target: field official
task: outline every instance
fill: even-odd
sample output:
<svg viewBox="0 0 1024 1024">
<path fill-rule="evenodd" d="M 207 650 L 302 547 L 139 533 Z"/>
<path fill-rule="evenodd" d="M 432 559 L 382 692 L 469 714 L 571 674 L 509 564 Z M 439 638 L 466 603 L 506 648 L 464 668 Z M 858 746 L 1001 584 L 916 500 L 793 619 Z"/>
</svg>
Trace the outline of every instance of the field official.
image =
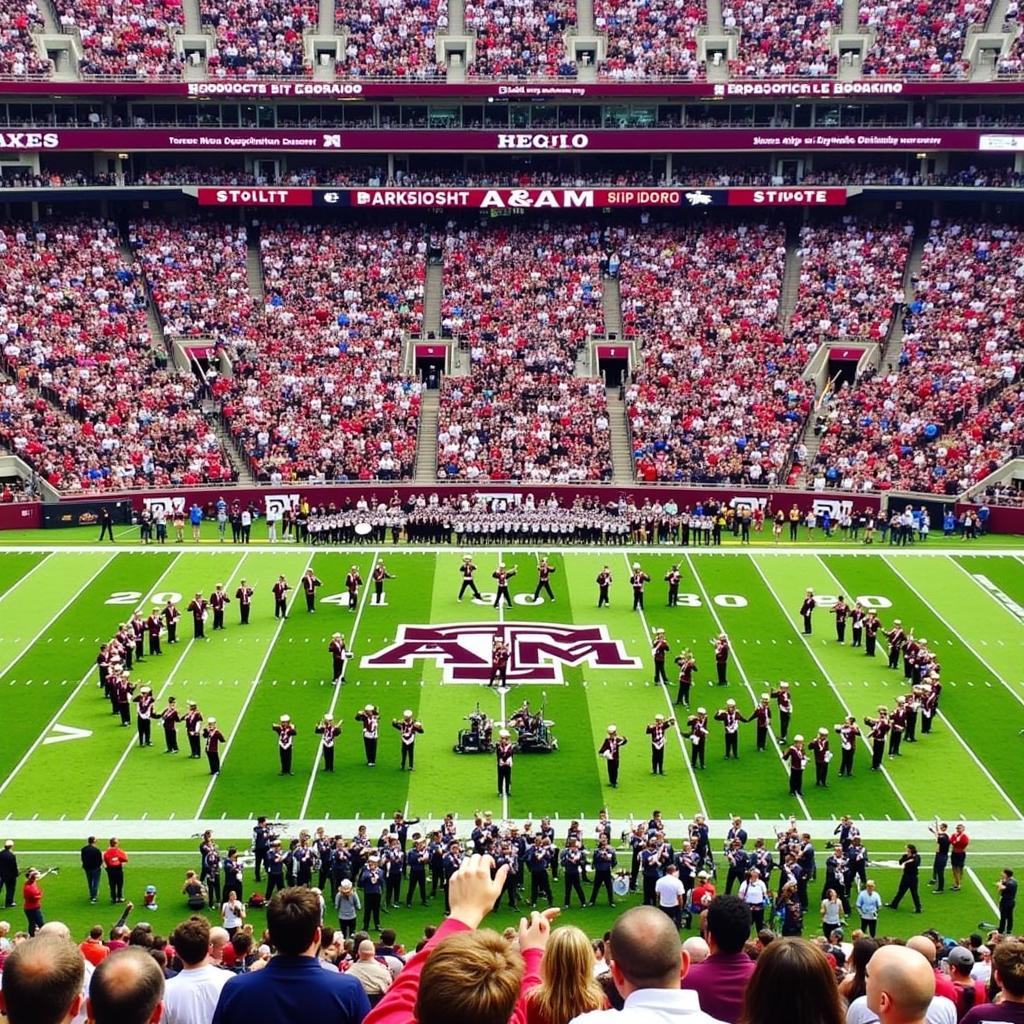
<svg viewBox="0 0 1024 1024">
<path fill-rule="evenodd" d="M 283 575 L 279 575 L 278 579 L 272 587 L 275 607 L 274 613 L 275 619 L 280 618 L 287 619 L 287 602 L 286 598 L 287 592 L 292 589 L 287 583 Z"/>
<path fill-rule="evenodd" d="M 184 717 L 186 732 L 190 747 L 190 759 L 201 759 L 200 744 L 203 721 L 203 717 L 197 706 L 196 702 L 189 700 L 188 709 Z"/>
<path fill-rule="evenodd" d="M 311 568 L 308 567 L 301 578 L 301 585 L 306 603 L 307 613 L 314 613 L 316 609 L 315 606 L 315 595 L 316 589 L 322 586 L 322 581 L 316 576 Z"/>
<path fill-rule="evenodd" d="M 401 761 L 400 770 L 404 771 L 407 765 L 410 771 L 414 771 L 414 757 L 416 736 L 424 732 L 421 722 L 414 720 L 413 712 L 407 709 L 403 713 L 402 719 L 392 719 L 392 726 L 399 731 L 401 744 Z"/>
<path fill-rule="evenodd" d="M 609 588 L 613 578 L 612 573 L 606 564 L 596 577 L 596 582 L 599 588 L 598 604 L 598 608 L 609 606 Z"/>
<path fill-rule="evenodd" d="M 324 713 L 322 720 L 315 728 L 315 733 L 321 737 L 321 750 L 323 755 L 324 767 L 325 772 L 334 773 L 335 744 L 336 738 L 342 732 L 341 727 L 335 724 L 332 713 Z"/>
<path fill-rule="evenodd" d="M 366 757 L 367 765 L 371 767 L 375 767 L 379 735 L 379 720 L 380 716 L 379 709 L 372 704 L 366 704 L 362 711 L 356 713 L 354 717 L 356 721 L 361 723 L 363 727 L 364 752 Z"/>
<path fill-rule="evenodd" d="M 226 742 L 226 738 L 217 725 L 216 717 L 209 717 L 202 733 L 205 743 L 205 748 L 211 775 L 218 775 L 220 771 L 220 755 L 219 751 L 220 745 Z"/>
<path fill-rule="evenodd" d="M 803 622 L 803 633 L 809 636 L 812 632 L 812 615 L 816 605 L 816 601 L 812 589 L 808 588 L 801 606 L 800 611 Z"/>
<path fill-rule="evenodd" d="M 240 618 L 240 624 L 245 625 L 249 624 L 252 599 L 254 595 L 254 589 L 243 579 L 236 591 L 235 597 L 239 604 Z"/>
<path fill-rule="evenodd" d="M 468 588 L 475 599 L 483 600 L 474 580 L 474 575 L 477 570 L 476 566 L 473 562 L 471 556 L 465 555 L 459 570 L 462 580 L 457 600 L 461 602 L 464 594 Z"/>
<path fill-rule="evenodd" d="M 293 775 L 292 762 L 294 737 L 297 731 L 291 723 L 290 716 L 286 714 L 280 716 L 279 722 L 272 725 L 272 730 L 277 734 L 280 766 L 279 775 Z"/>
<path fill-rule="evenodd" d="M 222 584 L 217 584 L 214 592 L 210 595 L 209 604 L 213 611 L 213 631 L 224 630 L 224 608 L 230 601 L 229 597 L 224 591 Z"/>
<path fill-rule="evenodd" d="M 628 743 L 628 738 L 618 735 L 616 725 L 609 725 L 607 729 L 607 735 L 598 752 L 607 761 L 608 779 L 612 788 L 617 788 L 620 760 L 620 749 Z"/>
</svg>

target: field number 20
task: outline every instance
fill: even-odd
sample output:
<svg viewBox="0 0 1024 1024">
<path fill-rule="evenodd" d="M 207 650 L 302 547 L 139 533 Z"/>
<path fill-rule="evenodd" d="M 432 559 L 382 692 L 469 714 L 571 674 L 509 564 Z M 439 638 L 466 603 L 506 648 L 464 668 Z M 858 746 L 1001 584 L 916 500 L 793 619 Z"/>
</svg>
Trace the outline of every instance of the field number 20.
<svg viewBox="0 0 1024 1024">
<path fill-rule="evenodd" d="M 160 592 L 152 594 L 148 601 L 143 601 L 143 592 L 133 591 L 119 591 L 112 594 L 104 603 L 110 605 L 119 605 L 138 606 L 142 604 L 162 605 L 169 601 L 178 604 L 182 599 L 182 595 L 175 592 Z"/>
</svg>

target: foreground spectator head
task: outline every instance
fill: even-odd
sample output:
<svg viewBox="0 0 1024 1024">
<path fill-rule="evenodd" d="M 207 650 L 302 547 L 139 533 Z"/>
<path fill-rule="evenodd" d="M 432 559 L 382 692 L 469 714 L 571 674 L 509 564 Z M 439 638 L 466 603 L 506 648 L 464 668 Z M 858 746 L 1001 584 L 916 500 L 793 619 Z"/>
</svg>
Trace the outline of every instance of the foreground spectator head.
<svg viewBox="0 0 1024 1024">
<path fill-rule="evenodd" d="M 476 1024 L 507 1024 L 519 995 L 523 969 L 523 960 L 498 933 L 489 930 L 458 932 L 442 940 L 431 952 L 422 972 L 417 1000 L 415 1017 L 419 1024 L 450 1024 L 454 1021 L 472 1021 Z"/>
<path fill-rule="evenodd" d="M 602 1008 L 605 1003 L 603 989 L 594 975 L 594 958 L 590 940 L 579 928 L 567 926 L 553 931 L 546 947 L 542 967 L 543 983 L 531 993 L 530 1002 L 540 1019 L 554 1022 L 571 1020 L 580 1014 Z"/>
<path fill-rule="evenodd" d="M 1024 1001 L 1024 942 L 1017 940 L 1004 940 L 996 945 L 992 959 L 995 982 L 1003 992 L 1004 1000 Z"/>
<path fill-rule="evenodd" d="M 626 998 L 631 992 L 642 989 L 678 989 L 680 977 L 689 968 L 689 961 L 680 944 L 678 934 L 670 918 L 653 907 L 636 907 L 622 914 L 613 925 L 609 942 L 613 977 L 617 988 Z"/>
<path fill-rule="evenodd" d="M 210 943 L 210 926 L 207 919 L 198 915 L 194 915 L 177 926 L 170 938 L 170 942 L 186 967 L 194 967 L 204 962 L 208 955 Z"/>
<path fill-rule="evenodd" d="M 683 950 L 688 954 L 691 964 L 699 964 L 706 960 L 710 954 L 710 948 L 705 940 L 699 936 L 691 936 L 684 941 L 683 946 Z"/>
<path fill-rule="evenodd" d="M 951 979 L 956 983 L 967 984 L 971 978 L 971 972 L 975 963 L 974 957 L 970 950 L 963 946 L 955 946 L 949 952 L 947 960 Z"/>
<path fill-rule="evenodd" d="M 94 1024 L 156 1024 L 161 1018 L 165 983 L 163 974 L 150 954 L 144 948 L 130 947 L 111 954 L 96 968 L 90 981 L 87 1008 L 88 1020 Z"/>
<path fill-rule="evenodd" d="M 750 934 L 752 919 L 750 909 L 743 900 L 736 896 L 722 895 L 714 898 L 708 908 L 706 922 L 708 943 L 712 953 L 734 954 L 740 951 Z"/>
<path fill-rule="evenodd" d="M 319 942 L 320 916 L 320 905 L 317 896 L 305 887 L 295 887 L 282 890 L 276 894 L 269 904 L 267 912 L 268 929 L 271 942 L 281 954 L 291 956 L 314 955 Z"/>
<path fill-rule="evenodd" d="M 51 934 L 41 934 L 17 945 L 5 960 L 3 972 L 3 987 L 0 991 L 0 1011 L 10 1024 L 59 1024 L 77 1016 L 81 1008 L 84 961 L 78 950 L 67 941 Z"/>
<path fill-rule="evenodd" d="M 867 1005 L 878 1017 L 881 1024 L 916 1024 L 923 1022 L 935 992 L 935 975 L 928 961 L 913 948 L 890 945 L 879 948 L 869 961 L 867 977 Z"/>
<path fill-rule="evenodd" d="M 906 947 L 919 953 L 927 960 L 929 964 L 934 965 L 937 953 L 934 941 L 926 935 L 916 935 L 907 940 Z"/>
<path fill-rule="evenodd" d="M 798 938 L 780 938 L 769 945 L 760 955 L 746 989 L 741 1017 L 742 1024 L 808 1024 L 844 1024 L 845 1014 L 834 973 L 824 952 L 815 945 Z"/>
</svg>

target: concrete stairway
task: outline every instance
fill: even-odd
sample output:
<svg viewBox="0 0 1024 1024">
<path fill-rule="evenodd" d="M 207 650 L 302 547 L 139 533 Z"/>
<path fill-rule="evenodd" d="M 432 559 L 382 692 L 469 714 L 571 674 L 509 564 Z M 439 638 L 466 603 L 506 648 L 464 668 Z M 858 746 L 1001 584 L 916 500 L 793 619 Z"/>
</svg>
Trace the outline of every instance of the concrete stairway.
<svg viewBox="0 0 1024 1024">
<path fill-rule="evenodd" d="M 319 0 L 318 15 L 318 26 L 317 30 L 319 34 L 324 36 L 334 34 L 335 30 L 336 6 L 335 0 Z"/>
<path fill-rule="evenodd" d="M 465 23 L 464 0 L 448 0 L 448 17 L 449 21 L 448 30 L 448 34 L 456 36 L 460 36 L 465 35 Z"/>
<path fill-rule="evenodd" d="M 436 339 L 441 337 L 441 309 L 443 293 L 443 266 L 442 262 L 428 261 L 426 269 L 424 292 L 424 315 L 423 328 L 425 336 L 432 334 Z"/>
<path fill-rule="evenodd" d="M 414 481 L 419 484 L 434 484 L 437 479 L 437 458 L 439 403 L 439 393 L 436 389 L 422 392 L 420 421 L 417 444 L 417 451 L 414 476 Z"/>
<path fill-rule="evenodd" d="M 801 259 L 799 251 L 799 227 L 791 224 L 787 232 L 786 247 L 786 255 L 779 311 L 779 322 L 784 332 L 788 330 L 790 321 L 795 308 L 799 288 L 801 264 Z"/>
<path fill-rule="evenodd" d="M 627 425 L 626 406 L 619 394 L 619 388 L 606 388 L 609 425 L 609 436 L 613 470 L 612 483 L 618 486 L 629 486 L 634 482 L 632 454 Z"/>
<path fill-rule="evenodd" d="M 576 4 L 577 12 L 577 30 L 579 35 L 588 37 L 593 35 L 595 30 L 594 19 L 594 7 L 593 0 L 577 0 Z"/>
<path fill-rule="evenodd" d="M 913 298 L 914 291 L 912 281 L 919 275 L 923 258 L 923 252 L 928 233 L 927 224 L 919 223 L 916 228 L 912 247 L 903 279 L 904 291 L 904 301 L 908 304 Z M 902 347 L 903 333 L 902 310 L 897 314 L 891 327 L 880 355 L 879 368 L 880 372 L 886 372 L 890 364 L 895 365 Z"/>
<path fill-rule="evenodd" d="M 250 228 L 248 233 L 247 256 L 246 263 L 247 281 L 253 300 L 261 306 L 265 300 L 265 291 L 258 235 L 254 237 L 255 229 Z"/>
<path fill-rule="evenodd" d="M 182 0 L 182 9 L 185 33 L 191 36 L 195 36 L 201 34 L 201 13 L 199 0 Z"/>
<path fill-rule="evenodd" d="M 230 454 L 232 463 L 238 471 L 239 475 L 238 483 L 247 486 L 256 486 L 256 480 L 249 467 L 248 460 L 226 428 L 218 415 L 208 416 L 208 421 L 221 441 L 224 447 Z"/>
<path fill-rule="evenodd" d="M 602 280 L 603 308 L 605 331 L 605 337 L 610 340 L 614 334 L 615 340 L 623 340 L 622 327 L 621 300 L 620 283 L 617 277 L 605 276 Z"/>
</svg>

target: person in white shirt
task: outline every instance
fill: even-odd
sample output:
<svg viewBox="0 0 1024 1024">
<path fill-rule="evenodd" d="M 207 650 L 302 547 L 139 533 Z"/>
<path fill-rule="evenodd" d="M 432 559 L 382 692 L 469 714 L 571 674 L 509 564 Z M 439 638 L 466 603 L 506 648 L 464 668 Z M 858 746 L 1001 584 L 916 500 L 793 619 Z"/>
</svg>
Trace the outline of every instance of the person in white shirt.
<svg viewBox="0 0 1024 1024">
<path fill-rule="evenodd" d="M 686 890 L 678 875 L 675 864 L 669 864 L 666 868 L 664 875 L 656 881 L 655 890 L 659 908 L 675 923 L 677 931 L 681 928 L 681 919 Z"/>
<path fill-rule="evenodd" d="M 867 994 L 853 1001 L 847 1011 L 846 1024 L 949 1024 L 957 1024 L 957 1009 L 949 998 L 935 996 L 935 976 L 932 966 L 924 956 L 912 947 L 885 946 L 876 950 L 867 965 Z"/>
<path fill-rule="evenodd" d="M 209 1024 L 213 1017 L 222 989 L 234 975 L 229 971 L 212 964 L 209 956 L 211 928 L 207 919 L 197 915 L 191 917 L 178 926 L 172 934 L 170 940 L 185 968 L 165 985 L 163 1024 Z"/>
<path fill-rule="evenodd" d="M 743 900 L 751 911 L 753 925 L 756 931 L 760 931 L 764 926 L 764 911 L 768 901 L 768 891 L 765 883 L 761 880 L 759 870 L 755 868 L 749 871 L 746 881 L 743 882 L 738 891 L 739 898 Z"/>
<path fill-rule="evenodd" d="M 689 968 L 689 956 L 680 945 L 678 932 L 666 915 L 653 906 L 635 907 L 619 916 L 612 929 L 609 945 L 612 980 L 625 1001 L 622 1010 L 599 1010 L 582 1014 L 573 1019 L 572 1024 L 654 1024 L 685 1021 L 689 1024 L 720 1024 L 716 1020 L 700 1010 L 699 999 L 694 991 L 680 989 L 679 985 Z"/>
</svg>

